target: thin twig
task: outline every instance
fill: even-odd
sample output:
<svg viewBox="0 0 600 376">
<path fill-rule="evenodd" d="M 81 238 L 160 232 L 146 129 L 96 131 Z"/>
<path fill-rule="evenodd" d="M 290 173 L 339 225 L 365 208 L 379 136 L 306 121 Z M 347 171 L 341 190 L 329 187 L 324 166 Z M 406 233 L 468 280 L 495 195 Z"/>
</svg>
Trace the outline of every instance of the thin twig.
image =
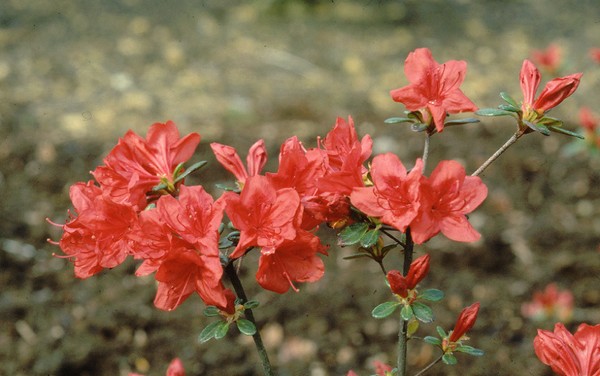
<svg viewBox="0 0 600 376">
<path fill-rule="evenodd" d="M 505 144 L 503 145 L 470 176 L 477 176 L 480 174 L 493 162 L 502 154 L 513 144 L 522 136 L 524 135 L 524 131 L 519 130 L 509 138 Z"/>
<path fill-rule="evenodd" d="M 420 376 L 430 369 L 436 364 L 442 360 L 443 356 L 443 354 L 438 357 L 438 358 L 416 374 L 414 375 L 416 376 Z"/>
</svg>

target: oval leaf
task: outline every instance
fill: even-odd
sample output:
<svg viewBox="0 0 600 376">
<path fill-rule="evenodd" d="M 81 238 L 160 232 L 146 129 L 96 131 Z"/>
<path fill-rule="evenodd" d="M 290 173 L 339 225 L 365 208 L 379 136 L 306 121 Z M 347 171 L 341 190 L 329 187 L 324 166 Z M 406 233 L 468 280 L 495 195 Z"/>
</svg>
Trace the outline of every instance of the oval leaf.
<svg viewBox="0 0 600 376">
<path fill-rule="evenodd" d="M 385 120 L 384 119 L 384 123 L 390 124 L 394 124 L 408 122 L 412 122 L 412 119 L 404 117 L 392 117 Z"/>
<path fill-rule="evenodd" d="M 513 115 L 513 112 L 508 111 L 499 109 L 490 108 L 486 108 L 484 109 L 480 109 L 475 112 L 476 115 L 481 116 L 502 116 Z"/>
<path fill-rule="evenodd" d="M 401 303 L 397 302 L 385 302 L 381 304 L 380 304 L 373 309 L 371 315 L 372 313 L 372 317 L 377 318 L 384 318 L 392 314 L 396 309 L 396 307 Z"/>
<path fill-rule="evenodd" d="M 413 318 L 414 316 L 413 310 L 410 305 L 406 305 L 402 307 L 401 312 L 401 316 L 403 320 L 407 321 Z"/>
<path fill-rule="evenodd" d="M 415 302 L 412 306 L 412 309 L 416 318 L 421 321 L 425 323 L 428 323 L 433 321 L 433 312 L 430 307 L 424 304 L 419 302 Z"/>
<path fill-rule="evenodd" d="M 514 107 L 518 108 L 519 106 L 515 100 L 507 93 L 505 92 L 501 92 L 500 95 L 500 97 L 510 105 Z"/>
<path fill-rule="evenodd" d="M 448 336 L 447 334 L 441 326 L 437 326 L 436 329 L 436 330 L 438 334 L 441 338 L 444 338 Z"/>
<path fill-rule="evenodd" d="M 418 320 L 415 320 L 413 319 L 409 321 L 407 327 L 407 337 L 412 337 L 412 336 L 418 329 L 420 325 Z"/>
<path fill-rule="evenodd" d="M 484 355 L 484 351 L 467 345 L 463 345 L 456 348 L 456 351 L 462 352 L 473 356 L 480 356 Z"/>
<path fill-rule="evenodd" d="M 379 231 L 378 229 L 374 229 L 372 230 L 368 230 L 363 236 L 360 241 L 360 245 L 365 248 L 369 248 L 376 244 L 378 239 L 379 239 Z"/>
<path fill-rule="evenodd" d="M 430 301 L 438 301 L 444 298 L 444 292 L 440 290 L 436 289 L 428 289 L 419 294 L 419 298 Z"/>
<path fill-rule="evenodd" d="M 218 308 L 214 306 L 209 306 L 205 308 L 203 312 L 205 316 L 209 317 L 218 316 L 220 313 Z"/>
<path fill-rule="evenodd" d="M 463 119 L 458 119 L 446 121 L 444 124 L 445 126 L 458 125 L 473 123 L 478 123 L 481 121 L 480 120 L 473 118 L 465 118 Z"/>
<path fill-rule="evenodd" d="M 211 323 L 204 328 L 200 334 L 198 338 L 199 342 L 204 343 L 215 337 L 215 334 L 218 327 L 223 323 L 225 322 L 222 321 L 216 321 Z"/>
<path fill-rule="evenodd" d="M 433 345 L 441 345 L 442 343 L 442 342 L 439 338 L 431 336 L 427 336 L 422 340 L 427 343 Z"/>
<path fill-rule="evenodd" d="M 215 339 L 220 339 L 224 337 L 227 333 L 229 329 L 230 324 L 224 321 L 220 321 L 215 331 L 214 336 Z"/>
<path fill-rule="evenodd" d="M 500 104 L 498 107 L 499 109 L 515 113 L 517 113 L 521 111 L 519 108 L 514 107 L 510 105 Z"/>
<path fill-rule="evenodd" d="M 449 353 L 447 353 L 443 355 L 442 358 L 443 363 L 447 364 L 448 365 L 453 365 L 457 364 L 457 360 L 455 356 Z"/>
<path fill-rule="evenodd" d="M 184 179 L 189 175 L 205 166 L 209 162 L 205 161 L 201 161 L 196 163 L 191 166 L 182 174 L 177 177 L 174 182 L 177 183 Z"/>
<path fill-rule="evenodd" d="M 548 128 L 549 130 L 554 132 L 563 134 L 581 139 L 585 139 L 586 138 L 582 135 L 575 132 L 570 131 L 559 127 L 553 126 L 548 126 Z"/>
<path fill-rule="evenodd" d="M 358 243 L 368 230 L 369 226 L 365 223 L 355 223 L 349 226 L 348 226 L 339 234 L 338 243 L 341 246 L 345 246 L 352 245 Z"/>
<path fill-rule="evenodd" d="M 238 319 L 236 322 L 238 328 L 241 333 L 245 335 L 251 336 L 255 334 L 256 332 L 256 328 L 254 324 L 250 321 L 245 319 Z"/>
<path fill-rule="evenodd" d="M 243 304 L 245 309 L 253 309 L 259 306 L 260 305 L 259 301 L 255 300 L 250 300 Z"/>
</svg>

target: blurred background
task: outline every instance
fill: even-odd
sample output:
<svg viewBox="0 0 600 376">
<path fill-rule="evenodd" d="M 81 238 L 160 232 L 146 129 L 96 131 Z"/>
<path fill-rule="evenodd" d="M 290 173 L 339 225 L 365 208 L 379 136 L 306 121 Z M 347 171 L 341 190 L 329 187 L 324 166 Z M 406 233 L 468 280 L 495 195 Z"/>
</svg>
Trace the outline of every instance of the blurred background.
<svg viewBox="0 0 600 376">
<path fill-rule="evenodd" d="M 163 1 L 159 0 L 63 1 L 9 0 L 0 2 L 0 365 L 0 375 L 126 375 L 128 371 L 161 376 L 172 358 L 180 356 L 189 375 L 260 375 L 260 368 L 251 340 L 232 331 L 224 340 L 199 344 L 196 337 L 209 320 L 201 315 L 203 304 L 195 295 L 173 312 L 160 312 L 152 306 L 155 289 L 153 278 L 135 278 L 133 261 L 86 280 L 75 279 L 70 261 L 52 256 L 60 250 L 45 239 L 60 239 L 60 230 L 46 223 L 45 217 L 64 224 L 70 204 L 67 191 L 72 183 L 91 179 L 90 173 L 129 128 L 143 135 L 153 122 L 176 121 L 182 133 L 199 132 L 203 139 L 192 161 L 207 160 L 210 165 L 188 181 L 219 195 L 214 183 L 231 181 L 211 154 L 208 144 L 213 141 L 234 145 L 243 155 L 258 138 L 264 138 L 271 158 L 267 170 L 276 171 L 279 145 L 295 134 L 309 147 L 316 146 L 316 135 L 324 136 L 338 117 L 353 116 L 360 135 L 372 134 L 375 153 L 394 152 L 409 166 L 422 152 L 423 136 L 401 125 L 385 125 L 384 118 L 401 115 L 405 107 L 391 100 L 388 91 L 408 84 L 402 70 L 405 57 L 417 47 L 429 47 L 438 63 L 453 59 L 469 62 L 463 90 L 480 108 L 500 105 L 499 91 L 507 91 L 520 101 L 519 72 L 523 60 L 554 43 L 561 50 L 560 67 L 542 70 L 543 83 L 556 76 L 585 72 L 578 91 L 554 112 L 570 130 L 581 131 L 578 112 L 584 105 L 599 113 L 600 65 L 589 56 L 589 49 L 600 46 L 600 5 L 594 0 L 533 1 L 517 0 L 386 1 L 382 0 Z M 428 375 L 549 375 L 548 368 L 537 361 L 531 344 L 538 328 L 551 329 L 557 320 L 551 313 L 538 321 L 523 315 L 521 305 L 551 282 L 572 293 L 575 308 L 568 326 L 572 331 L 580 322 L 599 323 L 600 158 L 567 136 L 531 134 L 523 138 L 481 176 L 490 189 L 487 201 L 469 219 L 483 235 L 479 243 L 463 245 L 438 237 L 417 250 L 432 254 L 432 269 L 422 286 L 444 290 L 447 298 L 433 305 L 437 321 L 421 327 L 420 335 L 434 335 L 436 324 L 451 329 L 461 308 L 480 300 L 481 312 L 468 344 L 485 350 L 485 357 L 458 356 L 458 366 L 436 366 Z M 256 313 L 269 352 L 281 375 L 345 375 L 350 368 L 362 375 L 373 374 L 372 360 L 394 363 L 398 325 L 395 319 L 374 320 L 369 315 L 373 307 L 390 298 L 376 263 L 343 260 L 353 250 L 331 248 L 324 279 L 283 295 L 260 291 L 253 280 L 257 260 L 247 257 L 243 270 L 248 292 L 262 303 Z M 483 118 L 482 123 L 450 128 L 433 138 L 430 171 L 440 159 L 457 159 L 472 172 L 515 131 L 510 118 Z M 439 354 L 418 340 L 410 343 L 410 374 L 415 374 Z M 398 256 L 391 255 L 387 268 L 401 268 Z"/>
</svg>

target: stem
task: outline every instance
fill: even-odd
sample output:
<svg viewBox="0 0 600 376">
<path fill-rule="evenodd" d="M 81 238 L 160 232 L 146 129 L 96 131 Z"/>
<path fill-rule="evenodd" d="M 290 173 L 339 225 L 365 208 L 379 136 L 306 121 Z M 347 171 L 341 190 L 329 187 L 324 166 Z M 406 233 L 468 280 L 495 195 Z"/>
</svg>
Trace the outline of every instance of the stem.
<svg viewBox="0 0 600 376">
<path fill-rule="evenodd" d="M 430 146 L 430 134 L 428 133 L 427 132 L 426 136 L 423 153 L 422 159 L 423 163 L 423 171 L 427 170 L 426 169 L 428 158 Z"/>
<path fill-rule="evenodd" d="M 400 328 L 398 336 L 398 340 L 397 367 L 399 376 L 406 376 L 407 341 L 408 321 L 403 320 L 400 316 Z M 412 263 L 414 245 L 409 227 L 406 231 L 406 244 L 404 248 L 404 254 L 403 275 L 406 276 L 410 268 L 410 264 Z"/>
<path fill-rule="evenodd" d="M 385 234 L 387 236 L 393 240 L 398 244 L 403 247 L 406 247 L 406 244 L 405 244 L 401 241 L 389 233 L 387 229 L 380 228 L 381 232 Z"/>
<path fill-rule="evenodd" d="M 442 360 L 443 354 L 438 357 L 438 358 L 423 369 L 416 374 L 414 375 L 416 376 L 420 376 L 430 369 L 435 365 Z"/>
<path fill-rule="evenodd" d="M 264 371 L 264 375 L 269 376 L 274 376 L 275 374 L 270 363 L 267 352 L 265 348 L 252 311 L 251 309 L 245 309 L 245 317 L 254 324 L 257 329 L 254 335 L 252 336 L 258 353 L 262 363 Z M 237 274 L 232 262 L 231 262 L 226 265 L 224 270 L 231 282 L 238 297 L 242 299 L 244 303 L 248 301 L 242 284 Z"/>
<path fill-rule="evenodd" d="M 494 154 L 479 167 L 471 176 L 477 176 L 480 174 L 493 162 L 502 154 L 513 144 L 522 136 L 526 133 L 523 131 L 519 130 L 508 139 L 505 144 L 500 147 Z"/>
</svg>

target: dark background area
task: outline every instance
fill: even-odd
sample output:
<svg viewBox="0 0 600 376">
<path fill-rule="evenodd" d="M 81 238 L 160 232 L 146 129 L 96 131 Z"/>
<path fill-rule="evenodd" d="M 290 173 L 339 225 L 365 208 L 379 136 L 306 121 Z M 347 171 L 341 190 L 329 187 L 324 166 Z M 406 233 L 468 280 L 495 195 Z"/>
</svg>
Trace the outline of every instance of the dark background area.
<svg viewBox="0 0 600 376">
<path fill-rule="evenodd" d="M 202 316 L 202 301 L 195 295 L 173 312 L 160 312 L 152 306 L 155 289 L 153 278 L 134 278 L 135 263 L 130 262 L 86 280 L 75 280 L 70 262 L 51 255 L 60 251 L 45 239 L 60 239 L 60 231 L 44 221 L 46 217 L 63 224 L 67 217 L 69 185 L 90 179 L 92 171 L 129 128 L 143 135 L 151 123 L 175 120 L 182 133 L 199 132 L 203 139 L 192 161 L 209 160 L 209 166 L 189 180 L 219 195 L 214 183 L 231 181 L 212 156 L 208 144 L 213 141 L 234 145 L 243 156 L 254 141 L 264 137 L 271 158 L 267 170 L 275 170 L 279 144 L 296 134 L 309 148 L 334 125 L 336 116 L 353 116 L 360 136 L 369 133 L 374 139 L 374 153 L 393 151 L 409 166 L 421 153 L 423 137 L 400 125 L 384 125 L 383 119 L 401 114 L 405 107 L 390 100 L 389 91 L 407 84 L 402 65 L 408 53 L 418 47 L 430 47 L 436 61 L 465 60 L 469 63 L 463 90 L 480 108 L 499 105 L 498 93 L 505 90 L 520 100 L 519 72 L 523 59 L 554 41 L 563 49 L 563 74 L 585 72 L 579 90 L 551 114 L 565 120 L 567 129 L 577 130 L 577 109 L 585 105 L 598 112 L 600 67 L 587 56 L 589 47 L 600 47 L 600 5 L 595 1 L 348 1 L 63 1 L 12 0 L 0 2 L 0 322 L 0 375 L 126 375 L 129 370 L 161 376 L 172 357 L 181 357 L 189 375 L 246 375 L 261 374 L 251 340 L 232 331 L 224 340 L 199 344 L 196 337 L 209 320 Z M 576 308 L 571 330 L 580 322 L 599 323 L 600 159 L 588 153 L 564 153 L 573 138 L 532 134 L 524 137 L 483 174 L 490 196 L 469 219 L 483 235 L 479 242 L 467 245 L 454 243 L 439 236 L 417 250 L 432 253 L 432 269 L 422 286 L 446 291 L 446 299 L 433 305 L 437 321 L 421 327 L 420 335 L 433 335 L 437 324 L 450 330 L 461 308 L 479 300 L 482 311 L 468 343 L 487 352 L 483 358 L 458 355 L 457 367 L 436 366 L 429 375 L 550 375 L 534 355 L 532 343 L 537 327 L 552 329 L 554 322 L 534 323 L 520 316 L 520 305 L 551 281 L 574 292 Z M 376 263 L 343 260 L 352 250 L 331 248 L 324 279 L 283 295 L 260 291 L 253 280 L 257 258 L 247 257 L 242 268 L 249 294 L 262 302 L 256 314 L 272 358 L 281 375 L 345 375 L 349 369 L 369 375 L 373 358 L 394 364 L 398 326 L 396 319 L 372 320 L 371 309 L 390 297 Z M 506 118 L 484 119 L 482 123 L 450 128 L 433 138 L 429 172 L 440 159 L 457 159 L 472 172 L 512 134 L 515 124 Z M 410 374 L 414 374 L 438 354 L 428 346 L 416 341 L 410 344 Z M 387 268 L 401 268 L 397 254 L 388 259 Z M 553 77 L 543 71 L 543 84 Z"/>
</svg>

